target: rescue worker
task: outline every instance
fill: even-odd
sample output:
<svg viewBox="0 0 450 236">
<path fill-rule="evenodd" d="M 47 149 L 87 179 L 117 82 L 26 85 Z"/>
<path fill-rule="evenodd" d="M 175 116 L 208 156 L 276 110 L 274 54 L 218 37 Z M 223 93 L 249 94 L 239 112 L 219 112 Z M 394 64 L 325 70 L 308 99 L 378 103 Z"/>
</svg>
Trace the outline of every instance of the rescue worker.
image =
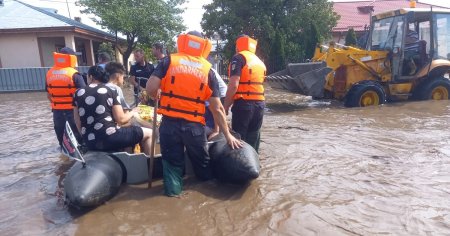
<svg viewBox="0 0 450 236">
<path fill-rule="evenodd" d="M 136 61 L 136 63 L 130 67 L 130 83 L 134 85 L 134 91 L 137 95 L 140 90 L 139 86 L 143 88 L 145 88 L 148 79 L 153 72 L 154 68 L 153 64 L 147 62 L 145 56 L 145 52 L 141 49 L 136 49 L 134 52 L 134 57 Z M 146 78 L 144 79 L 139 79 L 138 81 L 138 78 Z"/>
<path fill-rule="evenodd" d="M 162 59 L 166 57 L 166 55 L 164 53 L 164 47 L 162 43 L 157 43 L 159 42 L 152 44 L 152 55 L 157 59 L 158 63 L 162 61 Z"/>
<path fill-rule="evenodd" d="M 109 54 L 105 52 L 102 52 L 98 54 L 98 66 L 103 67 L 101 68 L 105 69 L 107 63 L 108 64 L 111 60 L 111 58 Z"/>
<path fill-rule="evenodd" d="M 225 112 L 219 98 L 219 90 L 215 76 L 211 69 L 211 65 L 206 59 L 211 49 L 211 42 L 203 38 L 201 34 L 195 31 L 185 34 L 181 34 L 177 39 L 178 53 L 172 54 L 161 61 L 147 83 L 147 92 L 152 97 L 156 97 L 160 87 L 161 89 L 161 98 L 158 113 L 163 115 L 160 127 L 160 144 L 163 161 L 163 176 L 165 195 L 170 196 L 177 196 L 181 193 L 183 184 L 182 177 L 185 164 L 184 155 L 185 148 L 192 163 L 194 172 L 199 179 L 206 180 L 213 178 L 208 150 L 204 116 L 205 110 L 205 102 L 208 101 L 215 120 L 219 125 L 228 143 L 233 149 L 242 147 L 241 141 L 232 136 L 228 129 L 226 122 Z"/>
<path fill-rule="evenodd" d="M 46 86 L 47 96 L 51 104 L 53 115 L 54 128 L 60 147 L 62 146 L 63 137 L 66 121 L 68 121 L 78 141 L 81 141 L 81 136 L 78 132 L 74 121 L 73 108 L 73 96 L 75 93 L 76 89 L 83 88 L 86 86 L 84 79 L 75 68 L 77 63 L 77 58 L 74 51 L 71 48 L 65 47 L 60 50 L 60 53 L 54 52 L 53 56 L 54 60 L 54 66 L 47 72 L 46 79 Z"/>
<path fill-rule="evenodd" d="M 253 147 L 258 152 L 260 140 L 260 129 L 262 125 L 265 106 L 264 88 L 263 84 L 266 71 L 266 67 L 262 61 L 255 55 L 257 41 L 246 35 L 241 35 L 236 42 L 236 54 L 232 57 L 229 69 L 229 80 L 224 107 L 227 114 L 230 107 L 232 106 L 232 129 L 241 135 L 241 138 Z"/>
</svg>

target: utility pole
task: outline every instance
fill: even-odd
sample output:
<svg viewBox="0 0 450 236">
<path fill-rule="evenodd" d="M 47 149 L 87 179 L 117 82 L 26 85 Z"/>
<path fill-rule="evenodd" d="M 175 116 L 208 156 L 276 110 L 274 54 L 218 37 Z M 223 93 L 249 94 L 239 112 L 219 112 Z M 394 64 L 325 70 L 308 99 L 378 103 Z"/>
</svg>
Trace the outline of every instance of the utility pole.
<svg viewBox="0 0 450 236">
<path fill-rule="evenodd" d="M 67 9 L 68 11 L 69 17 L 71 20 L 70 8 L 69 7 L 68 0 L 66 0 Z"/>
</svg>

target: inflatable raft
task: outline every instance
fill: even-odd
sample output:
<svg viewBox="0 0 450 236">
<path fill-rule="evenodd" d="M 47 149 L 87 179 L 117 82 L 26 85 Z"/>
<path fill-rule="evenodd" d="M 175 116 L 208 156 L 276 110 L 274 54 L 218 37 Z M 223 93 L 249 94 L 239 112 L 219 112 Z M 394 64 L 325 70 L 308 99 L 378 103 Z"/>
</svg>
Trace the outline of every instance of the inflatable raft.
<svg viewBox="0 0 450 236">
<path fill-rule="evenodd" d="M 107 153 L 105 152 L 87 152 L 84 156 L 78 151 L 76 140 L 66 136 L 70 136 L 70 127 L 66 127 L 66 133 L 63 143 L 68 155 L 79 161 L 74 164 L 68 172 L 64 180 L 64 189 L 65 199 L 69 206 L 80 207 L 92 207 L 100 205 L 110 199 L 117 194 L 122 184 L 141 184 L 147 182 L 149 178 L 149 158 L 144 154 L 131 154 L 124 152 Z M 209 150 L 212 162 L 212 166 L 215 177 L 221 181 L 239 184 L 246 183 L 258 177 L 260 169 L 258 154 L 251 146 L 245 143 L 243 148 L 233 150 L 228 145 L 223 135 L 219 135 L 209 143 Z M 161 155 L 157 155 L 154 159 L 152 176 L 155 178 L 162 178 L 162 160 Z"/>
</svg>

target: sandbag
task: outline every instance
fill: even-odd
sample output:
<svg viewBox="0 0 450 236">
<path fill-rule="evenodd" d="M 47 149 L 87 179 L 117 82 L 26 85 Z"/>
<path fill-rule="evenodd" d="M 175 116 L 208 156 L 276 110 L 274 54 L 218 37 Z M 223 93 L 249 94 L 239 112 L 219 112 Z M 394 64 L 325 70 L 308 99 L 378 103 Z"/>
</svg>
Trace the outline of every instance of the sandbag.
<svg viewBox="0 0 450 236">
<path fill-rule="evenodd" d="M 68 172 L 64 180 L 64 190 L 66 202 L 71 206 L 82 207 L 90 207 L 100 205 L 114 196 L 118 191 L 123 180 L 123 171 L 120 164 L 105 152 L 89 152 L 83 157 L 86 161 L 86 165 L 83 165 L 80 161 L 75 163 Z"/>
<path fill-rule="evenodd" d="M 211 159 L 214 176 L 220 181 L 238 184 L 243 184 L 255 179 L 259 176 L 260 168 L 259 157 L 256 151 L 248 144 L 244 142 L 243 147 L 238 149 L 231 149 L 226 140 L 223 134 L 220 134 L 213 139 L 209 147 L 209 152 Z"/>
</svg>

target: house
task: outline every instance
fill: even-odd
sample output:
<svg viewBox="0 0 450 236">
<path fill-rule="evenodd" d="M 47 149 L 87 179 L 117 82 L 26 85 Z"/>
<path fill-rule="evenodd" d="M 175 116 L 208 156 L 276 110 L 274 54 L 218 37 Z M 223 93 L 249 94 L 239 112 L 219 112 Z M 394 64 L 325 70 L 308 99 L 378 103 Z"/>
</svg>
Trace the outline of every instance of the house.
<svg viewBox="0 0 450 236">
<path fill-rule="evenodd" d="M 95 64 L 97 59 L 96 55 L 100 44 L 104 42 L 115 42 L 115 36 L 111 34 L 58 14 L 53 9 L 45 9 L 29 5 L 22 2 L 13 0 L 5 1 L 0 0 L 4 4 L 0 4 L 0 68 L 50 67 L 53 66 L 53 53 L 66 46 L 71 48 L 78 52 L 78 66 L 90 66 Z M 121 61 L 120 53 L 116 50 L 117 60 Z"/>
<path fill-rule="evenodd" d="M 363 1 L 333 2 L 333 11 L 340 16 L 340 18 L 336 25 L 332 30 L 333 41 L 341 44 L 345 44 L 345 37 L 349 29 L 353 28 L 358 38 L 364 35 L 365 31 L 370 29 L 370 16 L 376 14 L 383 12 L 401 8 L 406 8 L 410 7 L 410 0 L 370 0 L 368 1 Z M 417 2 L 416 5 L 417 8 L 444 8 L 429 4 Z"/>
</svg>

